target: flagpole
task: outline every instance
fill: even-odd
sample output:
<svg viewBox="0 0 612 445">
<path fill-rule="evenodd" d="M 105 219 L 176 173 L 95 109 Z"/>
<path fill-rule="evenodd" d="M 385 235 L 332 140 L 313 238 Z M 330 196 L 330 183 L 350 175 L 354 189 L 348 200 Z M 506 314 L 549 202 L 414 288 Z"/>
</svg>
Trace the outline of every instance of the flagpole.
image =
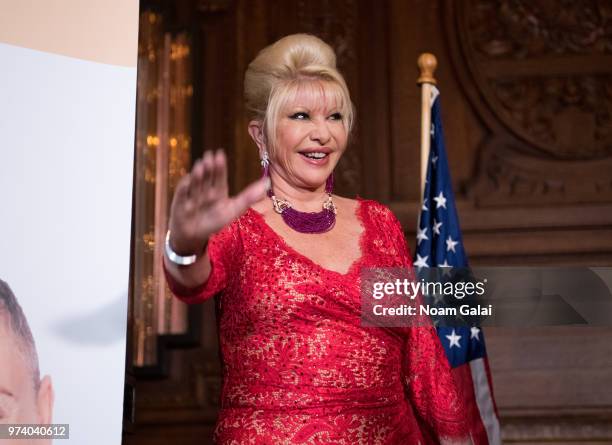
<svg viewBox="0 0 612 445">
<path fill-rule="evenodd" d="M 433 75 L 437 65 L 436 57 L 430 53 L 424 53 L 419 56 L 417 63 L 420 73 L 417 83 L 421 86 L 421 159 L 420 182 L 420 195 L 422 200 L 425 188 L 425 181 L 427 173 L 427 165 L 429 156 L 431 137 L 431 108 L 432 86 L 436 84 L 436 80 Z"/>
<path fill-rule="evenodd" d="M 448 271 L 453 268 L 468 268 L 468 261 L 462 241 L 457 210 L 454 200 L 439 108 L 432 110 L 432 103 L 437 95 L 436 81 L 433 76 L 437 63 L 433 54 L 420 54 L 418 61 L 420 76 L 417 81 L 422 88 L 421 137 L 421 193 L 423 198 L 425 185 L 430 188 L 426 202 L 421 202 L 417 230 L 414 265 L 417 269 L 440 267 Z M 501 445 L 501 431 L 494 398 L 483 334 L 476 326 L 450 326 L 436 326 L 436 332 L 452 370 L 453 379 L 459 386 L 458 397 L 463 399 L 465 425 L 469 428 L 471 441 L 460 441 L 477 445 Z M 432 123 L 436 125 L 436 133 L 432 135 Z M 430 156 L 434 168 L 428 170 Z M 442 372 L 434 378 L 445 378 Z M 428 171 L 430 183 L 425 184 Z"/>
</svg>

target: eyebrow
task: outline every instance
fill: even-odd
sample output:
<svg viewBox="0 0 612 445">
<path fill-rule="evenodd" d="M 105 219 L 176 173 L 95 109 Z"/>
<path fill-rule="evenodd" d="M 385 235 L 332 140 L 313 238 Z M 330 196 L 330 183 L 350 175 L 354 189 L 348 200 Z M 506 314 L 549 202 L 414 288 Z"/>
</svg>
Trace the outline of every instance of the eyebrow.
<svg viewBox="0 0 612 445">
<path fill-rule="evenodd" d="M 320 112 L 324 114 L 330 114 L 341 113 L 341 107 L 333 107 L 329 109 L 312 108 L 300 105 L 292 106 L 286 107 L 286 113 L 293 114 L 299 112 L 311 113 L 316 112 Z"/>
</svg>

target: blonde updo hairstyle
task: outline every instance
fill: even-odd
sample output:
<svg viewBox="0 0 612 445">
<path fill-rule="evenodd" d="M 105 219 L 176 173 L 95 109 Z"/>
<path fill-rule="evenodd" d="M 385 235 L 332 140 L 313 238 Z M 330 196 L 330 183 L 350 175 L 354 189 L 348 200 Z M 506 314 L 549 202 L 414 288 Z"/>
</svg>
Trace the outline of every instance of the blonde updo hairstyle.
<svg viewBox="0 0 612 445">
<path fill-rule="evenodd" d="M 251 62 L 246 70 L 244 84 L 245 103 L 251 119 L 261 121 L 269 152 L 274 152 L 276 137 L 276 128 L 280 113 L 287 104 L 294 99 L 299 88 L 307 88 L 308 93 L 320 96 L 323 100 L 330 99 L 335 102 L 348 135 L 353 125 L 354 112 L 346 82 L 336 67 L 336 57 L 332 48 L 322 40 L 312 35 L 304 34 L 294 34 L 285 37 L 260 51 L 256 58 Z"/>
</svg>

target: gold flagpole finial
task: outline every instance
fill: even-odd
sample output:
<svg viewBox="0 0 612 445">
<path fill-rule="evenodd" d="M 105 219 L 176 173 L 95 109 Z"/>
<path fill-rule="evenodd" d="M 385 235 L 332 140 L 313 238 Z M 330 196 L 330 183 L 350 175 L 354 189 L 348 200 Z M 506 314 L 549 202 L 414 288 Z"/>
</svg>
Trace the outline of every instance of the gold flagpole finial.
<svg viewBox="0 0 612 445">
<path fill-rule="evenodd" d="M 417 80 L 418 85 L 419 84 L 427 83 L 431 84 L 436 85 L 436 80 L 434 77 L 434 73 L 437 67 L 437 59 L 433 54 L 429 53 L 424 53 L 419 56 L 417 62 L 420 72 L 420 76 Z"/>
</svg>

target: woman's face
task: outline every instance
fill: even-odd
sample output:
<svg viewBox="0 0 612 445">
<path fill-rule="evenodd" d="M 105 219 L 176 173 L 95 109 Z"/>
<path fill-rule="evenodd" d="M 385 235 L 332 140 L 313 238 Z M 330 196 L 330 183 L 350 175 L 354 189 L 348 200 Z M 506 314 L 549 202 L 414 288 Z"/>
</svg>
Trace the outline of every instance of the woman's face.
<svg viewBox="0 0 612 445">
<path fill-rule="evenodd" d="M 335 95 L 327 90 L 323 83 L 320 87 L 310 88 L 299 87 L 294 97 L 280 110 L 277 122 L 275 148 L 272 152 L 271 163 L 272 171 L 280 176 L 289 184 L 295 187 L 316 190 L 323 186 L 337 164 L 347 145 L 347 132 Z"/>
</svg>

